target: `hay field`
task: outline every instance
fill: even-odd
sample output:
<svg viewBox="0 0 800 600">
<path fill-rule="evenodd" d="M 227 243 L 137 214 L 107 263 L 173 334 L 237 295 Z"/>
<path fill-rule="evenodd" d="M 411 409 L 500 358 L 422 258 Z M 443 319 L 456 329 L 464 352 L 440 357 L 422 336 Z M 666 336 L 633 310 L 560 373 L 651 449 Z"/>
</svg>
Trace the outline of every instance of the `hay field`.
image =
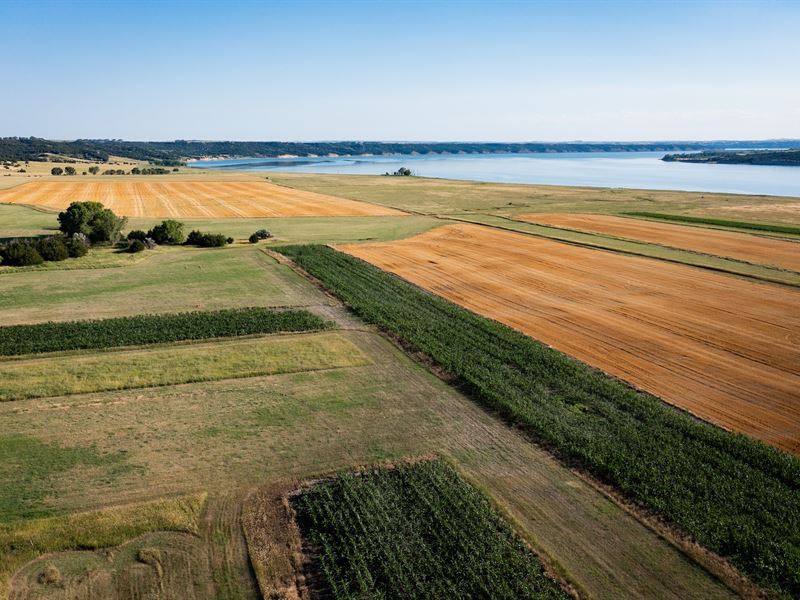
<svg viewBox="0 0 800 600">
<path fill-rule="evenodd" d="M 62 210 L 74 201 L 99 201 L 119 215 L 132 217 L 175 218 L 241 218 L 339 216 L 390 216 L 406 214 L 398 210 L 368 203 L 282 187 L 265 181 L 168 181 L 149 179 L 116 181 L 112 180 L 66 181 L 49 179 L 30 183 L 0 191 L 0 202 L 30 205 L 55 210 Z"/>
<path fill-rule="evenodd" d="M 800 292 L 793 289 L 750 282 L 689 267 L 589 249 L 475 225 L 448 225 L 402 241 L 337 247 L 476 312 L 502 322 L 587 363 L 616 376 L 706 420 L 756 437 L 796 454 L 800 451 Z"/>
<path fill-rule="evenodd" d="M 645 220 L 607 215 L 577 214 L 522 214 L 516 218 L 534 223 L 607 235 L 662 245 L 796 271 L 800 271 L 800 243 L 763 237 L 756 235 L 674 224 L 662 223 Z"/>
</svg>

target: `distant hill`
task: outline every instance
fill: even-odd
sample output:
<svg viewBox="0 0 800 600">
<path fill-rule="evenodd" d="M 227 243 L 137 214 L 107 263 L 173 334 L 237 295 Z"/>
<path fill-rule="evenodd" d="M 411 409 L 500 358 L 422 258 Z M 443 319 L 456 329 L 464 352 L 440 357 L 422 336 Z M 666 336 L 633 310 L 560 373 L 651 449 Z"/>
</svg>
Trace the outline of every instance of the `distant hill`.
<svg viewBox="0 0 800 600">
<path fill-rule="evenodd" d="M 661 159 L 670 162 L 729 164 L 742 164 L 788 166 L 800 166 L 800 148 L 796 149 L 782 150 L 725 151 L 707 151 L 689 154 L 668 154 Z"/>
<path fill-rule="evenodd" d="M 39 138 L 6 137 L 0 139 L 0 161 L 41 160 L 52 154 L 88 160 L 107 160 L 109 156 L 117 156 L 165 165 L 172 165 L 188 159 L 211 157 L 241 157 L 272 158 L 288 155 L 300 157 L 334 155 L 430 154 L 435 153 L 466 154 L 481 153 L 581 152 L 632 151 L 679 152 L 755 147 L 778 148 L 794 145 L 800 146 L 800 140 L 732 141 L 581 142 L 550 143 L 546 142 L 514 143 L 490 142 L 388 142 L 366 141 L 299 142 L 266 141 L 262 142 L 212 141 L 195 141 L 179 140 L 168 142 L 151 142 L 96 139 L 82 139 L 71 141 L 58 141 Z"/>
</svg>

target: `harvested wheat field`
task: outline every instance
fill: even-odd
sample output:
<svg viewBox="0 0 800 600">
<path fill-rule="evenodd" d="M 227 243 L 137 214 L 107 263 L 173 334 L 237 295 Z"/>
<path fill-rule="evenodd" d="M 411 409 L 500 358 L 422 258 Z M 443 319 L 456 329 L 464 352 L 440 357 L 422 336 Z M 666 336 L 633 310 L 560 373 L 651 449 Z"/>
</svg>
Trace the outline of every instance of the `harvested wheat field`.
<svg viewBox="0 0 800 600">
<path fill-rule="evenodd" d="M 743 233 L 649 221 L 638 219 L 605 215 L 559 213 L 555 214 L 537 214 L 517 215 L 518 219 L 535 223 L 646 242 L 764 265 L 800 271 L 800 242 L 787 241 Z"/>
<path fill-rule="evenodd" d="M 448 225 L 402 241 L 337 246 L 343 251 L 363 259 L 480 314 L 498 320 L 587 363 L 601 369 L 713 423 L 751 435 L 796 454 L 800 453 L 800 291 L 742 280 L 701 269 L 574 246 L 550 240 L 473 225 Z"/>
<path fill-rule="evenodd" d="M 337 216 L 389 216 L 406 214 L 394 209 L 317 193 L 291 189 L 263 181 L 151 181 L 39 181 L 0 191 L 0 202 L 24 204 L 57 210 L 65 209 L 72 201 L 99 201 L 119 215 L 131 217 L 180 218 L 238 218 Z"/>
</svg>

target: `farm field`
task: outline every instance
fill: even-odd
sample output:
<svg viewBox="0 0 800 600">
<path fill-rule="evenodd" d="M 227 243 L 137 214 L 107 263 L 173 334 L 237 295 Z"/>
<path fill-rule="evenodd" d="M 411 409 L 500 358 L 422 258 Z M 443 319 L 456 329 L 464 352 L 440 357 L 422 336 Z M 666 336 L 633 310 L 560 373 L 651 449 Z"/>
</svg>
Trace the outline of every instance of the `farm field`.
<svg viewBox="0 0 800 600">
<path fill-rule="evenodd" d="M 546 575 L 534 554 L 514 536 L 508 526 L 477 491 L 462 480 L 452 468 L 440 461 L 422 461 L 414 464 L 401 464 L 392 468 L 355 473 L 343 473 L 331 480 L 319 482 L 301 492 L 293 501 L 299 526 L 308 544 L 318 550 L 312 558 L 312 571 L 317 572 L 333 598 L 375 597 L 390 598 L 446 598 L 565 599 L 569 597 Z"/>
<path fill-rule="evenodd" d="M 534 223 L 601 234 L 662 245 L 796 271 L 800 271 L 800 243 L 766 238 L 762 236 L 703 228 L 606 215 L 556 213 L 552 214 L 520 214 L 516 218 Z"/>
<path fill-rule="evenodd" d="M 463 306 L 500 321 L 589 364 L 606 371 L 700 417 L 727 428 L 746 433 L 794 453 L 800 452 L 800 405 L 797 392 L 800 387 L 800 347 L 795 341 L 800 338 L 800 292 L 747 282 L 678 265 L 660 264 L 656 270 L 651 260 L 612 254 L 473 225 L 449 225 L 400 242 L 340 246 L 341 250 L 368 261 Z"/>
<path fill-rule="evenodd" d="M 119 215 L 131 217 L 166 218 L 242 218 L 340 216 L 396 216 L 404 214 L 391 208 L 283 187 L 264 181 L 169 181 L 146 179 L 139 181 L 85 181 L 69 182 L 55 181 L 51 179 L 33 182 L 0 191 L 0 202 L 29 205 L 54 210 L 63 210 L 73 201 L 99 201 Z"/>
</svg>

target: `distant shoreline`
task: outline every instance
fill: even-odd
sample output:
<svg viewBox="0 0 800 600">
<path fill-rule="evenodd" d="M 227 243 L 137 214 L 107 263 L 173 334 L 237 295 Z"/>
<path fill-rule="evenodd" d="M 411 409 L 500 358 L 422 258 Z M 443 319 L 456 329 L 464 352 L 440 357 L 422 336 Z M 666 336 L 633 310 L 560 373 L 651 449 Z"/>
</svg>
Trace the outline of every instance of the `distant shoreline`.
<svg viewBox="0 0 800 600">
<path fill-rule="evenodd" d="M 765 150 L 743 151 L 722 151 L 712 152 L 706 151 L 689 154 L 668 154 L 661 159 L 667 162 L 676 162 L 710 164 L 725 164 L 798 167 L 800 163 L 800 149 L 789 149 L 787 150 Z"/>
</svg>

